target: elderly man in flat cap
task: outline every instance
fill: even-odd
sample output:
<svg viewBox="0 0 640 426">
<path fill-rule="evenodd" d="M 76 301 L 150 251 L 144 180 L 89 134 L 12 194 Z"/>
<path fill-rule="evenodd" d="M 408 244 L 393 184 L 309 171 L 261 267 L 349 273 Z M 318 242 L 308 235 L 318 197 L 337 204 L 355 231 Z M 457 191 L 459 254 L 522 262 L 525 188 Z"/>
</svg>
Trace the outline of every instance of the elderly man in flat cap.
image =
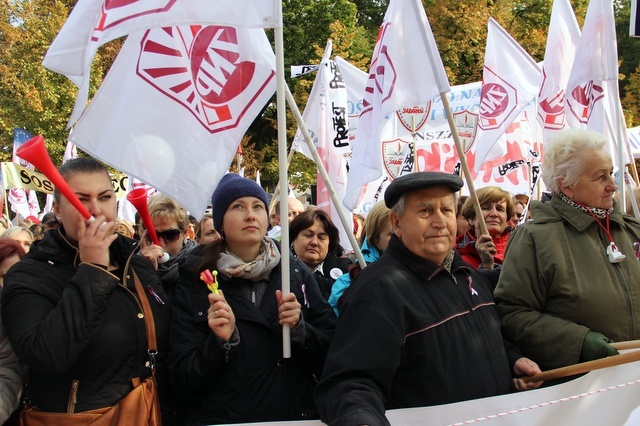
<svg viewBox="0 0 640 426">
<path fill-rule="evenodd" d="M 388 248 L 380 259 L 363 269 L 344 298 L 337 330 L 330 348 L 321 380 L 316 389 L 315 399 L 323 421 L 331 425 L 386 425 L 385 409 L 436 405 L 508 393 L 514 389 L 521 390 L 537 387 L 540 383 L 526 383 L 512 376 L 532 375 L 540 371 L 539 367 L 510 345 L 505 349 L 493 298 L 493 287 L 487 278 L 464 262 L 453 249 L 456 232 L 456 194 L 464 184 L 458 176 L 439 172 L 419 172 L 397 178 L 389 185 L 384 196 L 386 205 L 391 209 L 390 220 L 393 232 Z"/>
</svg>

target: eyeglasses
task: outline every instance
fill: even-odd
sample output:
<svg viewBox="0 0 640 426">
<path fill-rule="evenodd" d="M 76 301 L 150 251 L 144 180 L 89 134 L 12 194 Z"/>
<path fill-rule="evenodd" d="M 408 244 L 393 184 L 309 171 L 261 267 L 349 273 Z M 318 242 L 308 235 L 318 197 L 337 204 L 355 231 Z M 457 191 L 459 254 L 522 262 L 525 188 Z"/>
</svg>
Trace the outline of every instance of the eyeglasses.
<svg viewBox="0 0 640 426">
<path fill-rule="evenodd" d="M 177 241 L 181 234 L 181 231 L 178 229 L 170 229 L 168 230 L 163 231 L 159 232 L 156 232 L 158 239 L 162 238 L 165 242 L 166 243 L 171 243 Z"/>
</svg>

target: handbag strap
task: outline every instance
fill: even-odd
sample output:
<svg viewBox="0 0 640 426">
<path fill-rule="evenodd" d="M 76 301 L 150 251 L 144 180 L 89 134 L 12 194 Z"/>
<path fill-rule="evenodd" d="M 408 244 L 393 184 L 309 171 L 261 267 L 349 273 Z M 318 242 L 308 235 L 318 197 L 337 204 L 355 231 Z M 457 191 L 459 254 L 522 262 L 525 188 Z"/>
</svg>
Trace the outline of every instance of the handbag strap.
<svg viewBox="0 0 640 426">
<path fill-rule="evenodd" d="M 134 269 L 132 269 L 136 291 L 140 300 L 144 316 L 150 365 L 152 372 L 155 372 L 155 358 L 158 352 L 157 349 L 157 345 L 155 325 L 152 310 L 141 283 Z"/>
</svg>

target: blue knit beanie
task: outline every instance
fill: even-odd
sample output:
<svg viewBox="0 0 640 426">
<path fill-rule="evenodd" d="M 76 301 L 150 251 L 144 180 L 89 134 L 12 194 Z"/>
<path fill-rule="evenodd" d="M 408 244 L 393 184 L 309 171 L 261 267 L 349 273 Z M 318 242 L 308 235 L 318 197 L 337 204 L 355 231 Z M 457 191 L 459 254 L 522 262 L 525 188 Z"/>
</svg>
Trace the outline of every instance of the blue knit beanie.
<svg viewBox="0 0 640 426">
<path fill-rule="evenodd" d="M 249 196 L 257 198 L 264 203 L 266 210 L 268 205 L 267 196 L 266 192 L 254 181 L 240 176 L 234 173 L 227 173 L 220 181 L 212 196 L 212 213 L 215 230 L 221 231 L 222 227 L 223 217 L 231 203 L 239 198 Z"/>
</svg>

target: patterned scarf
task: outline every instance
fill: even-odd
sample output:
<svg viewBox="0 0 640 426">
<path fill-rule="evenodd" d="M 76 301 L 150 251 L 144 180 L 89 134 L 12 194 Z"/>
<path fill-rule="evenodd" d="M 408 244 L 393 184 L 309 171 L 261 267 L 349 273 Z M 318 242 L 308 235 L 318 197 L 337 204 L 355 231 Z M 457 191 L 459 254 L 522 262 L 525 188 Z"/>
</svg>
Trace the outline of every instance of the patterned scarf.
<svg viewBox="0 0 640 426">
<path fill-rule="evenodd" d="M 453 263 L 454 255 L 454 250 L 452 250 L 447 256 L 443 262 L 443 264 L 442 266 L 450 273 L 451 273 L 452 261 Z"/>
<path fill-rule="evenodd" d="M 567 204 L 587 214 L 590 212 L 599 219 L 605 219 L 607 214 L 608 213 L 612 213 L 613 207 L 609 209 L 605 209 L 585 206 L 577 203 L 565 194 L 561 192 L 553 195 L 556 196 Z"/>
<path fill-rule="evenodd" d="M 280 253 L 276 245 L 272 239 L 265 237 L 262 242 L 262 246 L 258 255 L 254 260 L 248 263 L 243 261 L 235 255 L 226 250 L 219 255 L 217 266 L 219 271 L 227 278 L 235 277 L 257 282 L 268 279 L 272 270 L 279 264 L 281 257 Z"/>
</svg>

